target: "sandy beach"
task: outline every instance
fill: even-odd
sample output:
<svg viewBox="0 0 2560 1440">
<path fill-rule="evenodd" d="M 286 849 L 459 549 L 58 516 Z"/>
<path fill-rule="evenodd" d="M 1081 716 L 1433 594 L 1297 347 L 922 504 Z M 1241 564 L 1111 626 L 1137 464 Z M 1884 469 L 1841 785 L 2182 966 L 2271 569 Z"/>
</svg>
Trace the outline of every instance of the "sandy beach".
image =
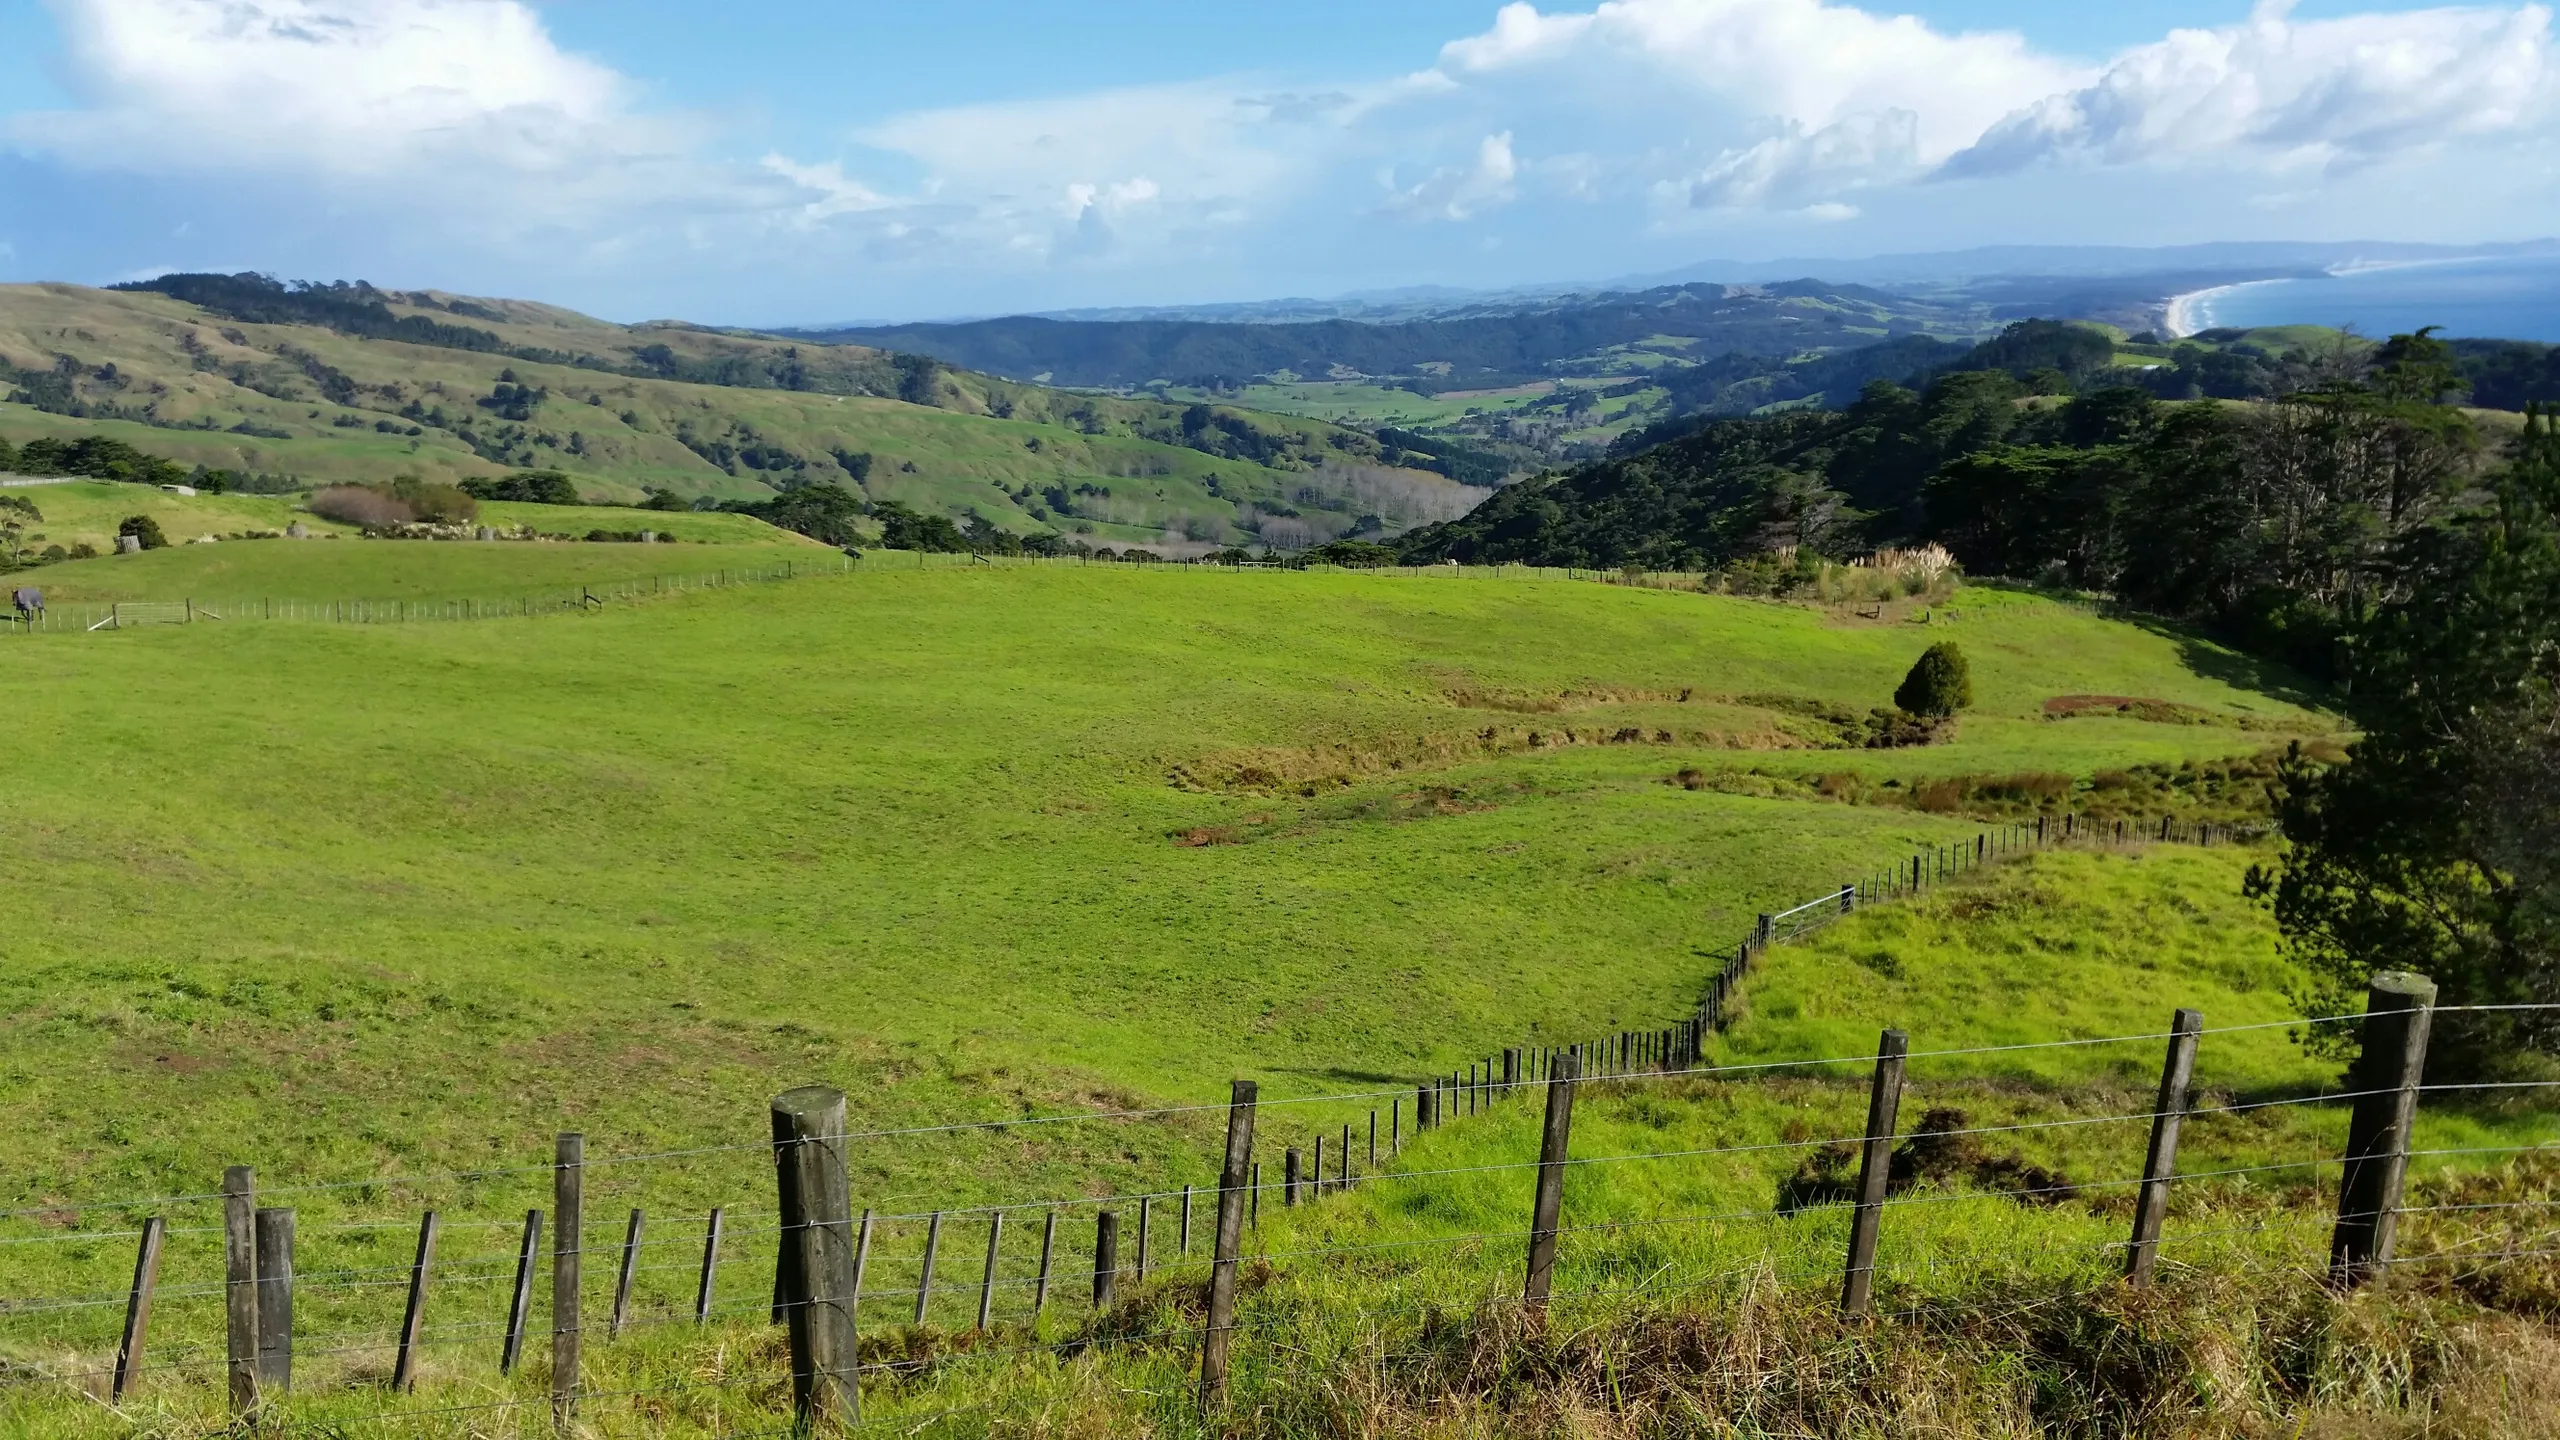
<svg viewBox="0 0 2560 1440">
<path fill-rule="evenodd" d="M 2169 297 L 2162 327 L 2170 339 L 2186 338 L 2209 326 L 2209 315 L 2203 308 L 2212 298 L 2240 287 L 2236 285 L 2227 285 L 2187 292 Z"/>
</svg>

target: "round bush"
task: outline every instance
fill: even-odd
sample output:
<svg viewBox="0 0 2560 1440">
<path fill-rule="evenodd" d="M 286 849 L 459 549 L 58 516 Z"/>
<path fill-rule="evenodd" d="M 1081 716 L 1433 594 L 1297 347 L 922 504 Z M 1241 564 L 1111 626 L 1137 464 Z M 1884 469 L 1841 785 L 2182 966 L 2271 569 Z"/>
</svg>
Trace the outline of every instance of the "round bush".
<svg viewBox="0 0 2560 1440">
<path fill-rule="evenodd" d="M 1959 646 L 1953 642 L 1941 642 L 1932 646 L 1915 664 L 1895 694 L 1895 704 L 1907 713 L 1928 718 L 1946 718 L 1970 706 L 1973 699 L 1968 664 Z"/>
<path fill-rule="evenodd" d="M 155 519 L 148 515 L 136 515 L 125 519 L 119 524 L 118 536 L 134 536 L 140 539 L 142 549 L 149 550 L 168 547 L 169 543 Z"/>
</svg>

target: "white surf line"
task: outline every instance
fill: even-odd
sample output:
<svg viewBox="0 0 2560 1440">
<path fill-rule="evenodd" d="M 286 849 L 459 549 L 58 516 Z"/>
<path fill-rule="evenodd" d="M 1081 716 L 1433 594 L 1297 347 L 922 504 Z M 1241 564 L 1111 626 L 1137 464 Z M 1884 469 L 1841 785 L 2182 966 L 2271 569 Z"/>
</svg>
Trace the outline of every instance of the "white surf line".
<svg viewBox="0 0 2560 1440">
<path fill-rule="evenodd" d="M 2170 298 L 2164 317 L 2164 328 L 2171 339 L 2182 339 L 2214 327 L 2211 306 L 2216 299 L 2247 289 L 2288 283 L 2300 277 L 2278 277 L 2268 279 L 2217 286 L 2179 294 Z"/>
</svg>

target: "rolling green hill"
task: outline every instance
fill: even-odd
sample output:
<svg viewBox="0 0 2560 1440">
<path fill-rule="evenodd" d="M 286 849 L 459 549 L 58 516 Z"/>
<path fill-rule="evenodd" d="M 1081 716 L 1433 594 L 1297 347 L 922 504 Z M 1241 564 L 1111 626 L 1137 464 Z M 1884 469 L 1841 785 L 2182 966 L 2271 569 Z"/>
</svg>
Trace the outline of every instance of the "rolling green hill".
<svg viewBox="0 0 2560 1440">
<path fill-rule="evenodd" d="M 201 1194 L 225 1163 L 249 1163 L 296 1208 L 307 1246 L 295 1423 L 358 1430 L 387 1402 L 366 1337 L 391 1322 L 418 1206 L 442 1207 L 455 1257 L 411 1434 L 528 1435 L 541 1418 L 465 1410 L 539 1394 L 538 1366 L 498 1380 L 486 1344 L 523 1210 L 542 1203 L 552 1131 L 588 1135 L 592 1236 L 645 1205 L 657 1246 L 639 1272 L 633 1333 L 590 1340 L 586 1421 L 600 1435 L 721 1436 L 781 1425 L 763 1106 L 789 1084 L 843 1086 L 857 1127 L 856 1204 L 884 1214 L 873 1284 L 913 1283 L 926 1209 L 1176 1187 L 1210 1178 L 1215 1110 L 1083 1126 L 1009 1123 L 1062 1112 L 1206 1103 L 1239 1073 L 1264 1085 L 1266 1158 L 1488 1050 L 1672 1021 L 1752 914 L 1978 831 L 1961 779 L 2037 774 L 2048 810 L 2189 803 L 2212 765 L 2334 727 L 2296 683 L 2194 636 L 2005 590 L 1963 589 L 1921 617 L 1472 572 L 1413 576 L 1022 562 L 843 573 L 491 623 L 353 626 L 273 621 L 0 639 L 15 734 L 0 816 L 20 859 L 0 897 L 0 1124 L 0 1294 L 112 1297 L 130 1263 L 129 1217 L 101 1197 Z M 2119 857 L 2054 856 L 1860 916 L 1763 965 L 1727 1047 L 1735 1058 L 1803 1057 L 1895 1021 L 1960 1044 L 2081 1036 L 2201 999 L 2220 1021 L 2282 1017 L 2284 971 L 2263 912 L 2234 896 L 2247 853 L 2171 849 Z M 1501 1398 L 1375 1358 L 1377 1344 L 1477 1344 L 1476 1302 L 1516 1289 L 1523 1171 L 1416 1188 L 1383 1184 L 1311 1211 L 1263 1211 L 1243 1388 L 1275 1437 L 1312 1423 L 1320 1375 L 1365 1386 L 1357 1414 L 1499 1416 Z M 1170 1268 L 1102 1319 L 1005 1291 L 995 1334 L 964 1340 L 982 1216 L 945 1235 L 948 1289 L 920 1331 L 867 1309 L 876 1354 L 930 1363 L 877 1381 L 875 1402 L 920 1434 L 1075 1422 L 1079 1433 L 1177 1432 L 1190 1344 L 1144 1340 L 1183 1325 L 1196 1270 Z M 1563 1272 L 1574 1289 L 1668 1284 L 1667 1297 L 1572 1309 L 1578 1334 L 1732 1303 L 1708 1278 L 1771 1256 L 1760 1304 L 1810 1306 L 1794 1267 L 1837 1266 L 1838 1207 L 1772 1226 L 1647 1231 L 1639 1221 L 1768 1205 L 1792 1162 L 1776 1156 L 1571 1182 L 1575 1235 Z M 187 581 L 464 592 L 554 563 L 753 556 L 754 544 L 538 545 L 339 540 L 186 546 L 56 571 L 196 567 Z M 108 1303 L 0 1316 L 0 1421 L 68 1435 L 210 1434 L 219 1389 L 172 1361 L 124 1420 L 40 1377 L 96 1364 L 121 1313 Z M 1971 1298 L 1987 1266 L 2067 1282 L 2120 1226 L 2103 1199 L 2034 1212 L 1994 1196 L 1923 1208 L 1892 1231 L 1897 1299 Z M 1578 1141 L 1593 1155 L 1800 1139 L 1854 1118 L 1863 1098 L 1852 1080 L 1592 1093 Z M 1930 1097 L 2006 1122 L 2124 1098 L 2139 1064 L 2073 1057 L 1918 1074 Z M 1954 636 L 1972 657 L 1978 701 L 1941 744 L 1853 750 L 1832 716 L 1881 704 L 1925 644 Z M 205 1207 L 175 1201 L 162 1336 L 170 1346 L 219 1344 Z M 2233 1253 L 2281 1257 L 2310 1223 L 2301 1185 L 2201 1198 L 2182 1224 L 2264 1222 Z M 1406 1173 L 1516 1162 L 1534 1121 L 1517 1104 L 1413 1146 Z M 2198 1122 L 2196 1154 L 2237 1161 L 2334 1145 L 2335 1111 L 2304 1108 L 2266 1126 Z M 2278 1090 L 2322 1081 L 2274 1032 L 2216 1052 L 2212 1083 Z M 2030 1374 L 1985 1353 L 1928 1394 L 2077 1393 L 2067 1365 Z M 710 1327 L 690 1324 L 701 1211 L 721 1204 L 737 1230 Z M 2020 1152 L 2087 1171 L 2137 1142 L 2065 1130 Z M 2486 1105 L 2426 1133 L 2504 1145 L 2544 1121 Z M 2228 1396 L 2257 1397 L 2273 1359 L 2223 1352 Z M 1024 1223 L 998 1255 L 1018 1283 L 1040 1240 Z M 1895 1355 L 1935 1355 L 1940 1334 L 1895 1324 Z M 2329 1375 L 2364 1351 L 2341 1343 L 2291 1372 Z M 627 1404 L 618 1391 L 669 1385 L 700 1398 Z M 2053 708 L 2067 696 L 2140 696 L 2152 705 Z M 954 1133 L 870 1134 L 970 1120 L 1008 1123 Z M 2183 776 L 2128 801 L 2124 775 Z M 1399 1318 L 1328 1325 L 1366 1304 Z"/>
<path fill-rule="evenodd" d="M 753 498 L 817 481 L 1022 532 L 1059 529 L 1117 545 L 1148 543 L 1176 552 L 1256 539 L 1267 518 L 1291 546 L 1350 532 L 1365 518 L 1388 532 L 1461 513 L 1482 493 L 1410 467 L 1370 435 L 1316 421 L 1214 406 L 1070 395 L 871 350 L 730 334 L 673 324 L 620 327 L 537 304 L 365 290 L 360 302 L 259 285 L 168 285 L 206 303 L 155 291 L 28 285 L 0 287 L 0 436 L 16 441 L 100 433 L 187 465 L 287 474 L 309 481 L 494 476 L 516 467 L 566 470 L 594 499 L 635 501 L 650 487 L 690 497 Z"/>
<path fill-rule="evenodd" d="M 1956 740 L 1887 765 L 1911 773 L 2030 768 L 2075 772 L 2261 750 L 2273 739 L 2234 728 L 2043 715 L 2053 693 L 2127 693 L 2272 720 L 2302 712 L 2188 663 L 2210 649 L 2024 598 L 1986 595 L 1925 630 L 1744 601 L 1551 582 L 1022 566 L 835 576 L 543 620 L 363 630 L 275 623 L 16 640 L 0 651 L 23 734 L 0 813 L 43 859 L 8 890 L 10 1049 L 47 1058 L 7 1102 L 31 1134 L 72 1085 L 110 1084 L 150 1113 L 148 1146 L 23 1149 L 10 1183 L 42 1193 L 155 1183 L 242 1135 L 243 1105 L 282 1077 L 300 1100 L 258 1143 L 283 1168 L 349 1163 L 347 1113 L 433 1051 L 468 1058 L 412 1139 L 422 1159 L 509 1125 L 519 1083 L 662 1139 L 726 1126 L 735 1107 L 818 1060 L 795 1041 L 748 1061 L 721 1038 L 789 1023 L 854 1053 L 911 1057 L 858 1102 L 869 1117 L 1006 1104 L 1017 1084 L 1189 1094 L 1245 1064 L 1285 1088 L 1335 1073 L 1423 1070 L 1529 1025 L 1579 1030 L 1684 1006 L 1702 941 L 1807 879 L 1858 873 L 1962 822 L 1904 808 L 1758 799 L 1664 783 L 1737 748 L 1783 755 L 1839 738 L 1791 706 L 1880 704 L 1926 639 L 1956 633 L 1973 648 L 1983 705 Z M 718 556 L 729 547 L 514 547 L 342 541 L 185 547 L 125 561 L 307 565 L 373 556 L 473 570 L 519 555 Z M 613 1032 L 659 1059 L 562 1071 L 536 1038 Z M 128 1041 L 221 1057 L 183 1084 L 121 1065 Z M 698 1063 L 727 1078 L 680 1101 L 629 1081 Z M 123 1041 L 57 1020 L 115 1012 Z M 274 1067 L 325 1038 L 326 1062 Z M 194 999 L 154 999 L 167 973 Z"/>
<path fill-rule="evenodd" d="M 354 540 L 357 530 L 312 514 L 297 497 L 241 494 L 180 496 L 151 486 L 85 481 L 54 485 L 13 487 L 3 492 L 35 506 L 43 518 L 29 525 L 22 543 L 32 550 L 87 545 L 101 552 L 112 552 L 119 525 L 130 516 L 150 516 L 173 546 L 188 546 L 202 538 L 231 539 L 280 533 L 298 522 L 317 540 Z M 806 547 L 817 543 L 749 516 L 711 512 L 661 512 L 606 506 L 563 507 L 505 502 L 481 502 L 479 523 L 496 528 L 524 527 L 542 534 L 576 538 L 593 531 L 656 531 L 671 542 Z M 112 573 L 136 558 L 105 556 L 46 569 L 42 582 L 69 592 L 85 585 L 84 576 Z M 379 561 L 392 553 L 384 548 L 417 542 L 377 542 L 366 550 Z M 149 562 L 161 565 L 196 563 L 172 560 Z"/>
</svg>

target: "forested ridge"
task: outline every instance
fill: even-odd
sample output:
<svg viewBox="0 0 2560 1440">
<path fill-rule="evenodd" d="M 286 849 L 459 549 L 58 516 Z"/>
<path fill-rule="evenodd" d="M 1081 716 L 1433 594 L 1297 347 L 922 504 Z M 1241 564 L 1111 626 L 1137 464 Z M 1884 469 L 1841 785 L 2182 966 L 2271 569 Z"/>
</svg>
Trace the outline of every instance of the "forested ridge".
<svg viewBox="0 0 2560 1440">
<path fill-rule="evenodd" d="M 1940 541 L 1971 571 L 2108 593 L 2149 612 L 2206 623 L 2252 647 L 2326 674 L 2338 670 L 2337 638 L 2369 601 L 2394 543 L 2473 499 L 2497 448 L 2457 402 L 2468 392 L 2450 347 L 2422 333 L 2302 374 L 2300 386 L 2264 403 L 2170 402 L 2118 383 L 2039 397 L 2039 383 L 1996 368 L 1945 372 L 1921 388 L 1875 381 L 1845 410 L 1710 421 L 1667 443 L 1504 490 L 1467 517 L 1415 531 L 1397 545 L 1406 561 L 1700 569 L 1766 556 L 1848 558 L 1885 545 Z"/>
</svg>

